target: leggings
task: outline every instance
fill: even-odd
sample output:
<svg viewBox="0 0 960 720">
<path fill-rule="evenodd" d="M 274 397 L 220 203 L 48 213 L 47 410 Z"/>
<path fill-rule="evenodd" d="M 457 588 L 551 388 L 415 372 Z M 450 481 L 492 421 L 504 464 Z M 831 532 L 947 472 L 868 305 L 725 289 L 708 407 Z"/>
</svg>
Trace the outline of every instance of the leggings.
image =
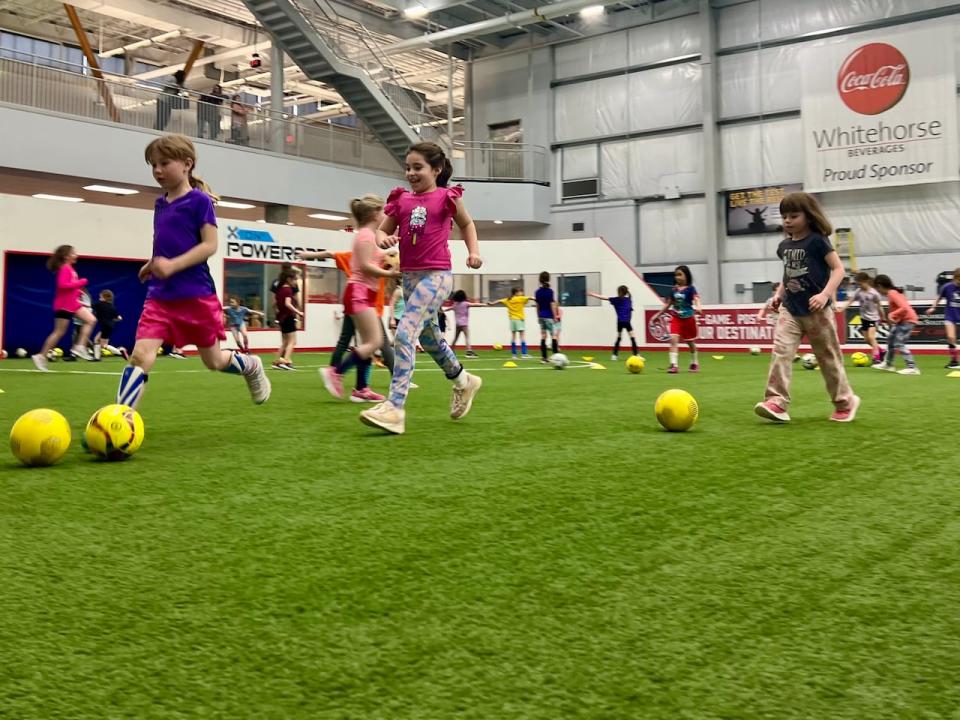
<svg viewBox="0 0 960 720">
<path fill-rule="evenodd" d="M 352 317 L 345 314 L 343 320 L 341 332 L 329 364 L 335 367 L 339 365 L 355 334 L 355 326 Z M 388 370 L 393 371 L 395 359 L 393 346 L 381 320 L 380 325 L 382 336 L 382 341 L 380 349 L 383 361 Z"/>
<path fill-rule="evenodd" d="M 450 270 L 427 270 L 421 271 L 404 272 L 402 278 L 403 290 L 406 306 L 397 328 L 395 342 L 396 359 L 388 399 L 395 408 L 402 408 L 406 400 L 415 365 L 415 345 L 418 337 L 422 347 L 443 370 L 448 379 L 456 378 L 463 370 L 456 356 L 443 337 L 437 322 L 437 313 L 450 294 L 453 284 L 453 276 Z"/>
</svg>

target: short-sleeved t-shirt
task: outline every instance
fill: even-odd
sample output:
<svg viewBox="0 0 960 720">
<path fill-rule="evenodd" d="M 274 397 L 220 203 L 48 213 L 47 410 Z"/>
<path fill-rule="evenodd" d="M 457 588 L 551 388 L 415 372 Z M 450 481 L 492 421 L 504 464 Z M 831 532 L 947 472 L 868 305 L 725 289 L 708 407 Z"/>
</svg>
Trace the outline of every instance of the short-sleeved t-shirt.
<svg viewBox="0 0 960 720">
<path fill-rule="evenodd" d="M 455 302 L 453 305 L 455 324 L 459 327 L 464 327 L 468 326 L 470 305 L 469 301 L 463 301 L 461 302 Z"/>
<path fill-rule="evenodd" d="M 622 322 L 626 323 L 631 321 L 633 309 L 632 300 L 629 296 L 612 296 L 607 299 L 615 310 L 618 322 Z"/>
<path fill-rule="evenodd" d="M 824 290 L 829 279 L 830 269 L 824 257 L 835 250 L 827 239 L 816 233 L 812 233 L 799 240 L 785 239 L 778 245 L 777 254 L 784 264 L 783 280 L 785 290 L 782 303 L 791 314 L 801 316 L 810 315 L 809 300 Z"/>
<path fill-rule="evenodd" d="M 389 194 L 384 214 L 395 219 L 400 240 L 400 271 L 451 270 L 451 256 L 448 242 L 457 206 L 456 202 L 463 194 L 462 186 L 450 187 L 437 187 L 432 192 L 414 193 L 404 188 L 396 188 Z"/>
<path fill-rule="evenodd" d="M 277 311 L 276 316 L 277 321 L 282 321 L 294 315 L 293 311 L 287 307 L 286 298 L 293 299 L 293 294 L 292 287 L 288 285 L 281 285 L 277 290 L 275 294 L 275 299 Z"/>
<path fill-rule="evenodd" d="M 115 306 L 112 302 L 104 301 L 99 301 L 90 306 L 97 320 L 102 324 L 113 324 L 120 316 Z"/>
<path fill-rule="evenodd" d="M 352 245 L 352 254 L 350 262 L 349 282 L 360 284 L 376 292 L 381 282 L 381 277 L 364 273 L 356 262 L 358 249 L 365 245 L 369 247 L 370 261 L 375 264 L 381 264 L 385 254 L 376 244 L 374 231 L 366 228 L 362 228 L 354 234 Z"/>
<path fill-rule="evenodd" d="M 183 196 L 169 202 L 163 195 L 155 203 L 153 257 L 175 258 L 187 252 L 200 243 L 201 230 L 204 225 L 218 225 L 211 198 L 200 189 L 194 189 Z M 150 278 L 146 298 L 158 300 L 175 300 L 205 297 L 215 293 L 215 286 L 206 260 L 183 270 L 166 279 Z"/>
<path fill-rule="evenodd" d="M 517 295 L 499 301 L 507 306 L 508 314 L 509 320 L 523 320 L 525 307 L 527 303 L 531 298 L 521 295 Z"/>
<path fill-rule="evenodd" d="M 879 292 L 873 288 L 862 289 L 858 288 L 854 294 L 853 299 L 859 303 L 860 307 L 860 314 L 863 319 L 869 320 L 875 322 L 880 320 L 880 309 L 881 297 Z"/>
<path fill-rule="evenodd" d="M 228 326 L 233 327 L 239 327 L 245 324 L 246 317 L 250 310 L 244 306 L 239 306 L 235 308 L 231 306 L 225 307 L 225 312 L 228 322 Z"/>
<path fill-rule="evenodd" d="M 538 312 L 538 318 L 553 319 L 554 315 L 552 306 L 555 300 L 555 295 L 553 289 L 549 287 L 541 287 L 536 291 L 535 296 Z"/>
<path fill-rule="evenodd" d="M 960 322 L 960 284 L 953 282 L 947 282 L 940 290 L 939 297 L 943 299 L 946 305 L 945 316 L 945 320 L 955 323 Z"/>
<path fill-rule="evenodd" d="M 694 316 L 694 308 L 693 301 L 698 295 L 694 286 L 690 285 L 682 288 L 678 286 L 674 286 L 671 293 L 672 305 L 672 309 L 676 317 L 681 318 L 688 318 Z"/>
</svg>

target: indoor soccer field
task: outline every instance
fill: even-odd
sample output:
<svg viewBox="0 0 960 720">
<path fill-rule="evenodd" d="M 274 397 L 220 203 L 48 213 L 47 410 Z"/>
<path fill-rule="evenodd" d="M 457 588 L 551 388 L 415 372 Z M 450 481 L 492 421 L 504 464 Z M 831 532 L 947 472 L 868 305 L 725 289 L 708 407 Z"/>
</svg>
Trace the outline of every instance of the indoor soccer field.
<svg viewBox="0 0 960 720">
<path fill-rule="evenodd" d="M 919 356 L 922 377 L 847 368 L 863 406 L 854 424 L 831 423 L 820 373 L 795 367 L 793 423 L 776 427 L 752 414 L 765 382 L 767 357 L 702 354 L 702 373 L 666 375 L 666 354 L 650 353 L 639 376 L 594 351 L 600 370 L 579 359 L 560 372 L 530 360 L 505 370 L 506 354 L 487 352 L 467 366 L 485 379 L 470 416 L 456 423 L 448 419 L 449 383 L 421 357 L 403 436 L 385 436 L 357 422 L 360 406 L 331 399 L 315 371 L 328 355 L 297 355 L 301 372 L 270 372 L 274 394 L 266 406 L 253 406 L 241 379 L 202 370 L 199 360 L 159 359 L 142 406 L 147 438 L 138 454 L 124 463 L 97 462 L 83 453 L 78 439 L 91 412 L 113 400 L 121 361 L 55 366 L 56 374 L 29 372 L 27 359 L 0 362 L 0 406 L 5 428 L 31 407 L 54 407 L 69 419 L 74 435 L 70 453 L 55 468 L 21 468 L 5 449 L 0 470 L 0 716 L 12 718 L 475 718 L 479 720 L 586 718 L 949 718 L 960 708 L 960 578 L 955 421 L 960 378 L 947 378 L 942 356 Z M 688 389 L 700 403 L 700 419 L 687 433 L 665 433 L 653 417 L 654 398 L 670 387 Z M 383 392 L 389 376 L 379 369 L 372 386 Z"/>
</svg>

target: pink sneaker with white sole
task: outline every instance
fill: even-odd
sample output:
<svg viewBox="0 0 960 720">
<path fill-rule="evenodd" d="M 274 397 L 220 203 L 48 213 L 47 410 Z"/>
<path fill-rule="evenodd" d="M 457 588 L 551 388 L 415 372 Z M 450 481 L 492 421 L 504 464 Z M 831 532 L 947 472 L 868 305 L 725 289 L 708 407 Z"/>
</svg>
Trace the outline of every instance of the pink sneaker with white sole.
<svg viewBox="0 0 960 720">
<path fill-rule="evenodd" d="M 360 403 L 377 403 L 385 401 L 385 396 L 372 391 L 368 386 L 362 389 L 354 389 L 351 394 L 350 399 L 351 402 Z"/>
<path fill-rule="evenodd" d="M 858 396 L 854 396 L 848 408 L 844 410 L 836 410 L 830 417 L 830 421 L 841 422 L 851 422 L 854 420 L 862 400 Z"/>
<path fill-rule="evenodd" d="M 760 417 L 781 423 L 790 421 L 790 417 L 786 409 L 775 402 L 771 400 L 757 403 L 754 408 L 755 413 Z"/>
<path fill-rule="evenodd" d="M 323 380 L 325 387 L 331 395 L 339 399 L 343 399 L 344 395 L 342 381 L 343 377 L 334 367 L 328 366 L 319 370 L 321 376 Z"/>
</svg>

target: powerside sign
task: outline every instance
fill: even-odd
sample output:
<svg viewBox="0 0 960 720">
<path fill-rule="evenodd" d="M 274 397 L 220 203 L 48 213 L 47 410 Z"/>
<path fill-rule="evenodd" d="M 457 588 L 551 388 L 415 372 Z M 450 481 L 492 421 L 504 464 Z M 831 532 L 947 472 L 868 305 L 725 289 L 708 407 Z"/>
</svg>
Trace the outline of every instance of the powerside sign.
<svg viewBox="0 0 960 720">
<path fill-rule="evenodd" d="M 239 257 L 244 259 L 293 262 L 297 260 L 296 255 L 298 251 L 318 252 L 323 248 L 278 245 L 269 231 L 240 228 L 236 226 L 227 226 L 227 257 Z"/>
</svg>

